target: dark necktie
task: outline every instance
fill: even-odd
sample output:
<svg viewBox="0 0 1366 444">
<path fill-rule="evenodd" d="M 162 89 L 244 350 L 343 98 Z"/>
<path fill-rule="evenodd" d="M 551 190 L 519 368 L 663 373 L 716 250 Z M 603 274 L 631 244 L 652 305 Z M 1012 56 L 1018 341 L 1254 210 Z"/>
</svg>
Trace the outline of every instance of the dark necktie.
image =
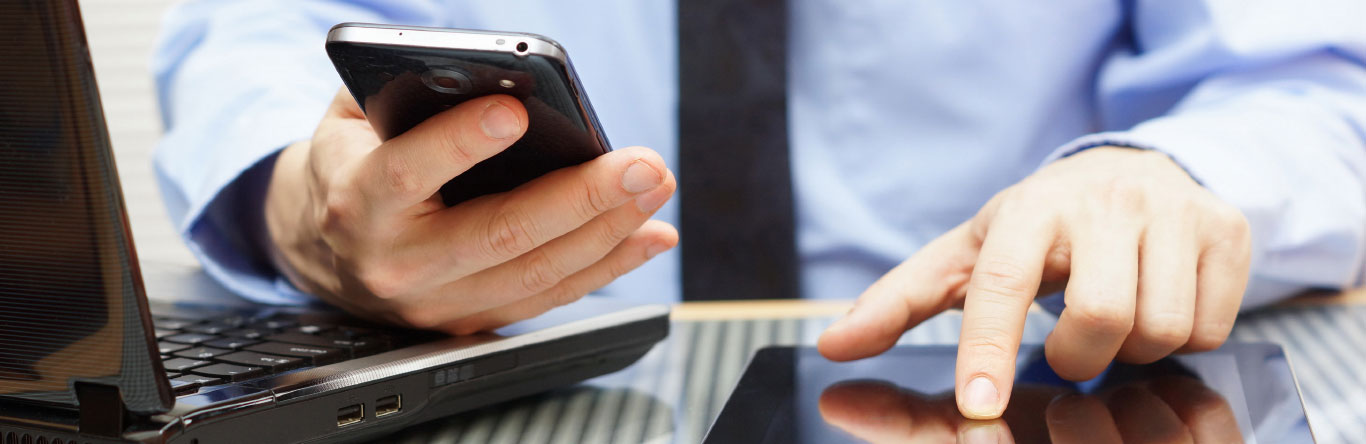
<svg viewBox="0 0 1366 444">
<path fill-rule="evenodd" d="M 785 0 L 678 0 L 679 64 L 679 163 L 683 292 L 684 300 L 726 300 L 800 297 L 793 219 L 792 183 L 788 155 L 786 66 L 787 8 Z"/>
</svg>

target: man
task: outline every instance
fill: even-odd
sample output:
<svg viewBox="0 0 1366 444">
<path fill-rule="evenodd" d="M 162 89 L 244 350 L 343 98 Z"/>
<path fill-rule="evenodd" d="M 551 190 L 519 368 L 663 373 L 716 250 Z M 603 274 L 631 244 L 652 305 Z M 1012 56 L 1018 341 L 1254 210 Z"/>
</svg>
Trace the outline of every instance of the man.
<svg viewBox="0 0 1366 444">
<path fill-rule="evenodd" d="M 854 309 L 822 335 L 819 347 L 830 359 L 853 359 L 879 354 L 916 323 L 953 306 L 964 307 L 956 390 L 961 413 L 972 418 L 996 418 L 1007 403 L 1026 310 L 1035 296 L 1065 290 L 1065 308 L 1046 344 L 1048 362 L 1064 377 L 1094 377 L 1113 359 L 1145 363 L 1175 352 L 1209 350 L 1225 340 L 1238 311 L 1310 288 L 1360 285 L 1366 246 L 1366 37 L 1352 18 L 1366 16 L 1357 0 L 1323 0 L 1313 3 L 1151 0 L 1049 4 L 974 2 L 858 2 L 810 0 L 789 2 L 788 119 L 803 297 L 860 298 Z M 156 158 L 168 206 L 208 272 L 242 295 L 262 302 L 297 303 L 311 295 L 365 316 L 458 334 L 490 328 L 543 312 L 613 281 L 602 293 L 651 301 L 679 301 L 678 257 L 665 251 L 677 243 L 677 207 L 665 204 L 677 184 L 667 165 L 677 158 L 675 4 L 662 2 L 190 1 L 171 12 L 155 64 L 168 133 Z M 502 95 L 473 100 L 381 145 L 343 90 L 321 48 L 326 29 L 343 20 L 529 31 L 554 37 L 569 49 L 611 140 L 654 147 L 621 149 L 579 167 L 563 170 L 509 193 L 448 209 L 430 197 L 440 184 L 507 146 L 527 129 L 525 110 Z"/>
</svg>

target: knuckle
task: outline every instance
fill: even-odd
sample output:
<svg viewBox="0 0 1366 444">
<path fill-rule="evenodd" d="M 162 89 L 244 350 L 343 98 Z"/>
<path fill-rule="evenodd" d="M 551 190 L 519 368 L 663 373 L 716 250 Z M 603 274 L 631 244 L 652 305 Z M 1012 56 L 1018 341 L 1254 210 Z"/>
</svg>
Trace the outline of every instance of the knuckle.
<svg viewBox="0 0 1366 444">
<path fill-rule="evenodd" d="M 971 279 L 971 286 L 978 292 L 993 296 L 1006 297 L 1024 297 L 1029 296 L 1031 281 L 1024 268 L 1012 261 L 1000 259 L 988 259 L 978 264 Z"/>
<path fill-rule="evenodd" d="M 423 190 L 423 185 L 419 180 L 413 165 L 404 159 L 396 156 L 387 156 L 381 163 L 379 172 L 382 185 L 402 199 L 409 199 L 417 197 Z"/>
<path fill-rule="evenodd" d="M 1244 214 L 1235 207 L 1228 205 L 1223 205 L 1219 217 L 1223 229 L 1239 244 L 1245 244 L 1250 240 L 1251 234 L 1250 224 Z"/>
<path fill-rule="evenodd" d="M 614 280 L 625 275 L 639 266 L 641 262 L 637 262 L 624 259 L 617 259 L 615 260 L 609 260 L 606 265 L 608 274 L 612 280 Z"/>
<path fill-rule="evenodd" d="M 1177 314 L 1170 314 L 1140 321 L 1134 328 L 1135 335 L 1146 343 L 1169 349 L 1175 349 L 1187 343 L 1192 333 L 1192 321 L 1189 317 Z"/>
<path fill-rule="evenodd" d="M 582 197 L 576 206 L 582 218 L 586 219 L 590 219 L 613 208 L 614 204 L 610 197 L 609 193 L 604 191 L 601 186 L 591 182 L 587 182 L 583 184 Z"/>
<path fill-rule="evenodd" d="M 521 212 L 513 210 L 504 210 L 499 212 L 499 215 L 493 218 L 487 235 L 484 240 L 484 248 L 488 254 L 497 257 L 515 257 L 533 248 L 535 244 L 532 234 L 534 229 L 534 222 Z"/>
<path fill-rule="evenodd" d="M 568 288 L 556 288 L 546 293 L 547 298 L 551 308 L 567 305 L 576 301 L 584 296 L 583 292 Z"/>
<path fill-rule="evenodd" d="M 1226 341 L 1232 325 L 1221 323 L 1217 325 L 1210 325 L 1200 328 L 1195 328 L 1185 345 L 1185 349 L 1196 352 L 1213 350 L 1219 348 Z"/>
<path fill-rule="evenodd" d="M 1231 205 L 1220 203 L 1213 208 L 1212 215 L 1212 230 L 1206 230 L 1212 237 L 1209 241 L 1209 248 L 1216 248 L 1243 256 L 1250 255 L 1251 249 L 1252 234 L 1250 225 L 1245 215 L 1238 209 Z"/>
<path fill-rule="evenodd" d="M 362 210 L 355 193 L 343 190 L 335 189 L 327 194 L 319 221 L 319 231 L 324 234 L 333 235 L 340 233 L 352 224 Z"/>
<path fill-rule="evenodd" d="M 467 133 L 462 125 L 449 124 L 440 126 L 443 130 L 439 133 L 438 146 L 447 161 L 455 165 L 473 165 L 480 160 L 470 151 L 473 146 Z"/>
<path fill-rule="evenodd" d="M 552 288 L 562 280 L 565 274 L 554 259 L 539 250 L 529 253 L 526 257 L 525 267 L 520 275 L 520 283 L 522 291 L 526 294 L 535 294 L 543 292 Z"/>
<path fill-rule="evenodd" d="M 620 243 L 634 231 L 634 227 L 609 219 L 605 219 L 598 231 L 598 235 L 599 243 L 604 246 L 614 246 Z"/>
<path fill-rule="evenodd" d="M 431 329 L 441 324 L 441 320 L 436 316 L 434 311 L 421 306 L 409 306 L 398 309 L 395 313 L 401 322 L 415 328 L 424 329 Z"/>
<path fill-rule="evenodd" d="M 1189 341 L 1186 345 L 1186 349 L 1193 352 L 1201 352 L 1214 350 L 1218 348 L 1227 340 L 1225 335 L 1202 335 L 1192 335 Z"/>
<path fill-rule="evenodd" d="M 1011 337 L 1009 333 L 1003 329 L 992 327 L 976 327 L 975 333 L 964 337 L 960 344 L 960 356 L 971 356 L 980 361 L 992 361 L 1001 362 L 1012 361 L 1016 358 L 1012 350 L 1000 342 L 1005 338 Z"/>
<path fill-rule="evenodd" d="M 1248 223 L 1244 214 L 1235 206 L 1222 201 L 1215 200 L 1214 204 L 1207 207 L 1209 212 L 1217 227 L 1222 230 L 1239 230 L 1247 227 Z"/>
<path fill-rule="evenodd" d="M 1147 207 L 1148 185 L 1144 180 L 1130 176 L 1113 176 L 1105 179 L 1099 187 L 1097 196 L 1101 199 L 1106 208 L 1125 214 L 1131 214 L 1144 211 Z"/>
<path fill-rule="evenodd" d="M 1108 336 L 1120 336 L 1128 334 L 1132 330 L 1134 323 L 1134 316 L 1132 310 L 1112 304 L 1091 303 L 1093 304 L 1081 304 L 1067 307 L 1064 311 L 1073 310 L 1072 320 L 1076 322 L 1078 327 L 1085 331 Z"/>
<path fill-rule="evenodd" d="M 406 280 L 394 268 L 379 264 L 361 266 L 355 273 L 357 281 L 370 294 L 380 299 L 390 300 L 399 298 L 407 294 L 410 290 Z"/>
</svg>

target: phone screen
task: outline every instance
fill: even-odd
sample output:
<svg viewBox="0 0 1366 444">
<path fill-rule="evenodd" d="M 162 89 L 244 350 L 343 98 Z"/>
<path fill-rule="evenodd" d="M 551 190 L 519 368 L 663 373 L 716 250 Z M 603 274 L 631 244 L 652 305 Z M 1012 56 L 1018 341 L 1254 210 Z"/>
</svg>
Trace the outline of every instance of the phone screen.
<svg viewBox="0 0 1366 444">
<path fill-rule="evenodd" d="M 527 134 L 505 151 L 480 163 L 443 186 L 441 194 L 446 205 L 451 206 L 482 195 L 507 191 L 553 170 L 586 162 L 610 150 L 579 84 L 575 83 L 570 64 L 550 57 L 499 52 L 348 42 L 328 42 L 327 49 L 342 79 L 383 141 L 398 136 L 434 115 L 474 98 L 495 94 L 507 94 L 520 100 L 527 109 L 529 121 Z"/>
</svg>

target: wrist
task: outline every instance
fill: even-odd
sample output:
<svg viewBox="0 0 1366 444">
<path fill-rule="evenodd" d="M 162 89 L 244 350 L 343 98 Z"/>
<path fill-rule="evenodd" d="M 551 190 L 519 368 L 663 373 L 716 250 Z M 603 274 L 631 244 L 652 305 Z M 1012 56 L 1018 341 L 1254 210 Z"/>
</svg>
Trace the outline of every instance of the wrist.
<svg viewBox="0 0 1366 444">
<path fill-rule="evenodd" d="M 308 263 L 319 263 L 308 259 L 318 254 L 318 239 L 310 190 L 307 185 L 309 152 L 311 148 L 311 142 L 306 140 L 291 144 L 282 150 L 274 167 L 267 191 L 263 214 L 266 235 L 261 249 L 268 253 L 269 259 L 276 270 L 297 288 L 307 293 L 317 295 L 321 286 L 317 280 L 311 277 L 319 274 L 308 272 Z"/>
</svg>

